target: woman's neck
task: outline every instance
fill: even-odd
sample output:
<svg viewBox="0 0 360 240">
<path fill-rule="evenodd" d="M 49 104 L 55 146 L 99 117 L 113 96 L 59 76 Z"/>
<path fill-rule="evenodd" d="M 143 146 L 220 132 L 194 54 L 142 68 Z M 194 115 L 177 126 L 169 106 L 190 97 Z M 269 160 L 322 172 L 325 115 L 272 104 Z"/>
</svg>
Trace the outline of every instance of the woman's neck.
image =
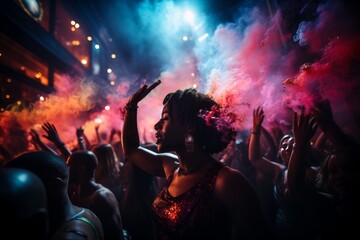
<svg viewBox="0 0 360 240">
<path fill-rule="evenodd" d="M 192 173 L 197 172 L 208 165 L 208 163 L 212 162 L 212 158 L 208 153 L 202 152 L 196 152 L 192 153 L 185 153 L 180 155 L 179 158 L 179 169 L 178 174 L 181 175 L 187 175 Z"/>
</svg>

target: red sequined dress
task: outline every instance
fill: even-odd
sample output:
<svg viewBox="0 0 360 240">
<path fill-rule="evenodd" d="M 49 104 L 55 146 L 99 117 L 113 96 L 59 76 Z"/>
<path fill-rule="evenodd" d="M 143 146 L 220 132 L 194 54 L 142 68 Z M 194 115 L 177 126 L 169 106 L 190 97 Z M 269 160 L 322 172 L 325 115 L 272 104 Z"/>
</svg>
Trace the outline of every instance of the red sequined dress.
<svg viewBox="0 0 360 240">
<path fill-rule="evenodd" d="M 159 239 L 163 240 L 176 239 L 230 239 L 232 225 L 230 216 L 226 212 L 224 207 L 217 201 L 214 195 L 215 182 L 218 172 L 225 166 L 221 163 L 217 161 L 202 178 L 186 192 L 176 197 L 171 196 L 168 190 L 169 185 L 172 181 L 174 172 L 171 174 L 162 190 L 155 199 L 152 206 Z"/>
</svg>

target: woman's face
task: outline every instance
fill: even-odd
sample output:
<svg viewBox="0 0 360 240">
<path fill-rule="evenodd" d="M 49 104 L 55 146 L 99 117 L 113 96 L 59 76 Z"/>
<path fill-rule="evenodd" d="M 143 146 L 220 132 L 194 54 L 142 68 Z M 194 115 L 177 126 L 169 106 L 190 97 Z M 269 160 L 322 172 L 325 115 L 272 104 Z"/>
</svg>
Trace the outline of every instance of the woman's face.
<svg viewBox="0 0 360 240">
<path fill-rule="evenodd" d="M 287 165 L 288 165 L 290 157 L 293 147 L 294 142 L 294 138 L 290 136 L 288 137 L 283 139 L 280 144 L 279 153 L 281 157 L 284 164 Z"/>
<path fill-rule="evenodd" d="M 161 119 L 156 123 L 154 127 L 156 131 L 156 142 L 159 152 L 163 152 L 180 151 L 185 148 L 184 138 L 185 132 L 185 128 L 184 124 L 181 124 L 176 116 L 176 111 L 172 111 L 173 115 L 174 116 L 170 117 L 169 112 L 169 108 L 168 104 L 165 104 L 161 115 Z"/>
</svg>

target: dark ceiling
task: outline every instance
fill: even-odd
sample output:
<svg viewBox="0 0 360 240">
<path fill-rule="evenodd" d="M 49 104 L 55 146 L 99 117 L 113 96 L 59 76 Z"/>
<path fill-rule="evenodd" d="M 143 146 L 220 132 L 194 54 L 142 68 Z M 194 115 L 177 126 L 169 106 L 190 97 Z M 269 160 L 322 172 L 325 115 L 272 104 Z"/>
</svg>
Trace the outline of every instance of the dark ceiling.
<svg viewBox="0 0 360 240">
<path fill-rule="evenodd" d="M 206 24 L 211 34 L 219 24 L 221 24 L 237 21 L 236 17 L 239 17 L 239 8 L 247 5 L 248 9 L 258 6 L 269 15 L 272 8 L 276 8 L 281 5 L 284 9 L 284 17 L 288 19 L 289 28 L 296 28 L 298 24 L 299 14 L 300 10 L 306 5 L 321 1 L 321 0 L 242 0 L 132 0 L 76 0 L 81 3 L 78 8 L 86 12 L 91 8 L 93 19 L 92 27 L 97 28 L 101 25 L 106 29 L 107 36 L 112 40 L 112 45 L 114 49 L 123 60 L 124 66 L 130 73 L 135 73 L 156 75 L 167 67 L 166 64 L 174 59 L 174 54 L 171 50 L 175 49 L 177 44 L 182 44 L 177 42 L 170 36 L 171 28 L 166 31 L 167 23 L 173 19 L 162 19 L 164 8 L 168 7 L 169 2 L 175 6 L 189 6 L 195 9 L 196 12 L 206 16 Z"/>
<path fill-rule="evenodd" d="M 157 41 L 160 36 L 152 29 L 151 22 L 156 20 L 160 7 L 167 3 L 171 2 L 175 5 L 186 5 L 194 8 L 208 17 L 208 21 L 214 26 L 222 22 L 227 22 L 232 21 L 232 11 L 243 1 L 239 0 L 171 0 L 162 1 L 158 0 L 93 0 L 89 1 L 79 0 L 77 9 L 81 9 L 86 12 L 90 8 L 92 12 L 89 16 L 95 15 L 92 26 L 99 26 L 99 23 L 105 27 L 108 35 L 112 40 L 112 44 L 116 52 L 123 57 L 127 69 L 132 72 L 143 73 L 147 74 L 155 71 L 155 76 L 159 70 L 160 72 L 165 60 L 170 57 L 165 54 L 158 55 L 158 49 L 164 40 Z M 150 21 L 144 21 L 144 16 L 140 16 L 139 7 L 145 4 L 148 4 L 149 8 L 153 7 L 153 16 L 148 16 Z"/>
</svg>

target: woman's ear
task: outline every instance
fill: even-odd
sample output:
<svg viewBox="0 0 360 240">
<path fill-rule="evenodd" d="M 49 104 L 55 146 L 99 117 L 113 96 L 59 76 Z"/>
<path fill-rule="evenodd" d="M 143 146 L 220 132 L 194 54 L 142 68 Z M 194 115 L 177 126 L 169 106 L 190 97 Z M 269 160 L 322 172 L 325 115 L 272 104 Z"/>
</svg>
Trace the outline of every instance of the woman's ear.
<svg viewBox="0 0 360 240">
<path fill-rule="evenodd" d="M 65 183 L 64 184 L 64 180 L 59 177 L 58 177 L 53 180 L 53 184 L 58 188 L 62 187 Z"/>
<path fill-rule="evenodd" d="M 194 151 L 195 142 L 194 135 L 195 128 L 193 127 L 188 127 L 187 126 L 186 131 L 184 138 L 185 142 L 185 146 L 186 152 L 190 152 L 189 153 Z"/>
</svg>

